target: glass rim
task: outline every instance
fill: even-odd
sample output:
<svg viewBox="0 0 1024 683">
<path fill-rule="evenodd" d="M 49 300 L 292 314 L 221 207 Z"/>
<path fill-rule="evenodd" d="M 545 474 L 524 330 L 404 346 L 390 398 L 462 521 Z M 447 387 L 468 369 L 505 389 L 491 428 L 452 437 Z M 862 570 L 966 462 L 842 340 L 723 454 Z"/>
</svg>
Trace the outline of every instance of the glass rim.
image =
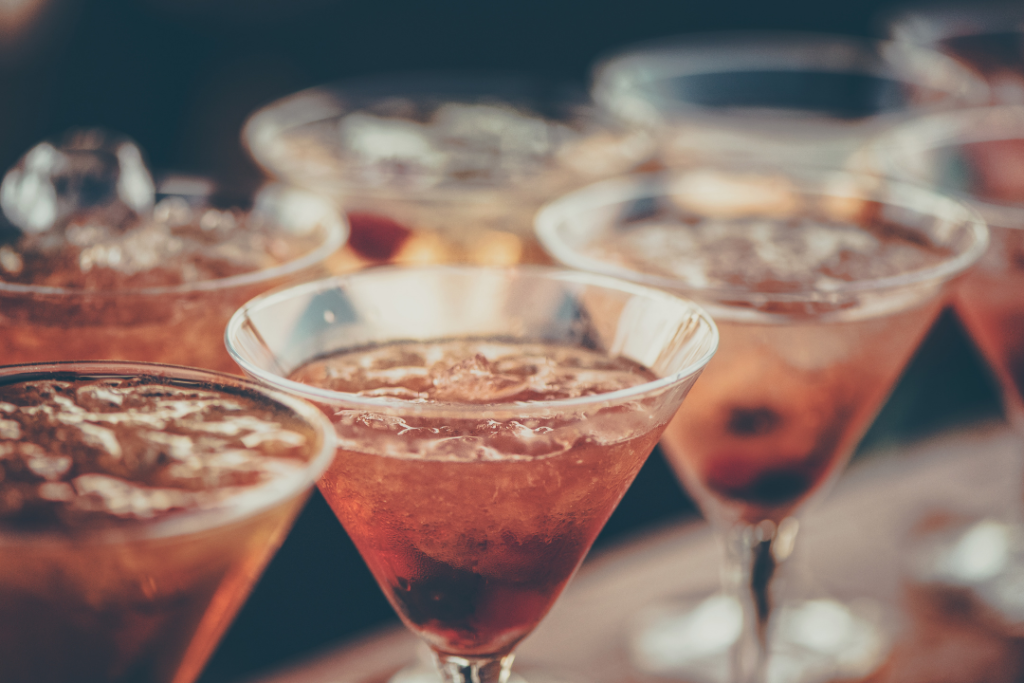
<svg viewBox="0 0 1024 683">
<path fill-rule="evenodd" d="M 909 155 L 923 154 L 935 149 L 978 143 L 1014 139 L 1024 140 L 1024 104 L 1004 104 L 934 113 L 910 120 L 881 134 L 867 146 L 868 158 L 878 164 L 878 170 L 886 176 L 923 185 L 927 180 L 916 176 L 901 160 Z M 1017 203 L 983 199 L 969 192 L 952 188 L 940 188 L 942 193 L 953 197 L 976 209 L 992 227 L 1015 229 L 1024 229 L 1024 201 Z"/>
<path fill-rule="evenodd" d="M 0 366 L 0 387 L 14 382 L 19 377 L 40 380 L 59 374 L 92 379 L 154 377 L 171 382 L 197 383 L 217 391 L 244 391 L 269 399 L 299 418 L 316 432 L 322 443 L 299 470 L 238 492 L 210 507 L 177 511 L 154 519 L 135 519 L 108 526 L 60 531 L 49 529 L 37 531 L 22 531 L 0 528 L 0 548 L 27 543 L 42 544 L 88 543 L 97 545 L 179 537 L 225 526 L 253 517 L 310 489 L 332 462 L 337 448 L 336 432 L 328 418 L 315 406 L 295 396 L 240 376 L 210 370 L 143 361 L 61 361 Z"/>
<path fill-rule="evenodd" d="M 576 410 L 632 400 L 667 389 L 700 372 L 716 352 L 719 342 L 718 328 L 709 314 L 696 302 L 669 292 L 604 275 L 551 266 L 525 265 L 502 267 L 445 264 L 422 266 L 383 266 L 305 283 L 259 295 L 242 306 L 231 318 L 225 331 L 225 344 L 232 359 L 248 374 L 282 391 L 295 394 L 309 401 L 351 405 L 358 409 L 393 414 L 414 415 L 418 417 L 457 417 L 499 414 L 511 414 L 518 417 L 542 416 L 554 411 Z M 336 289 L 351 278 L 384 277 L 396 272 L 462 272 L 468 274 L 474 272 L 520 274 L 580 285 L 588 285 L 666 301 L 686 309 L 706 326 L 709 344 L 703 355 L 685 367 L 670 374 L 632 387 L 604 393 L 564 399 L 515 403 L 466 403 L 416 402 L 399 399 L 361 396 L 300 383 L 257 366 L 236 349 L 233 340 L 250 320 L 249 311 L 300 296 Z"/>
<path fill-rule="evenodd" d="M 927 47 L 900 41 L 810 31 L 737 30 L 681 35 L 638 43 L 600 57 L 591 71 L 592 95 L 597 104 L 611 113 L 619 110 L 612 102 L 626 77 L 635 81 L 629 89 L 636 91 L 638 83 L 649 84 L 680 77 L 744 71 L 770 71 L 791 70 L 795 64 L 794 55 L 801 55 L 799 67 L 809 72 L 836 73 L 888 74 L 895 80 L 944 92 L 950 99 L 965 104 L 979 104 L 987 101 L 989 89 L 985 80 L 953 58 Z M 680 113 L 691 116 L 706 112 L 718 117 L 723 107 L 710 107 L 678 101 L 660 115 L 669 120 Z M 907 112 L 925 112 L 949 105 L 937 104 L 911 104 L 894 111 L 883 111 L 865 118 L 877 119 Z M 913 62 L 919 66 L 912 71 L 898 69 L 887 60 L 887 56 Z M 937 74 L 954 73 L 956 87 L 944 87 Z M 824 46 L 832 49 L 833 54 L 818 55 L 814 60 L 807 52 Z M 864 63 L 864 55 L 877 55 L 879 65 Z M 695 53 L 708 53 L 703 60 Z M 736 107 L 740 112 L 751 107 Z M 760 117 L 764 110 L 756 108 Z M 845 49 L 845 55 L 835 48 Z"/>
<path fill-rule="evenodd" d="M 968 227 L 971 242 L 963 252 L 929 267 L 894 275 L 844 282 L 830 290 L 810 289 L 780 292 L 753 292 L 746 288 L 724 287 L 701 287 L 688 284 L 678 278 L 641 272 L 581 254 L 563 241 L 559 235 L 559 228 L 567 218 L 588 211 L 605 208 L 648 197 L 664 196 L 665 181 L 688 172 L 704 170 L 723 170 L 720 166 L 697 166 L 692 168 L 631 175 L 603 181 L 581 188 L 547 204 L 537 213 L 534 224 L 535 234 L 545 251 L 558 262 L 566 266 L 628 280 L 694 297 L 697 301 L 725 305 L 730 301 L 765 303 L 815 303 L 846 295 L 865 294 L 903 288 L 932 281 L 939 282 L 949 280 L 967 269 L 984 253 L 988 245 L 988 230 L 982 217 L 966 203 L 909 183 L 883 180 L 884 185 L 899 187 L 902 191 L 961 214 L 959 223 Z M 796 190 L 803 196 L 845 196 L 826 187 L 816 191 L 794 176 L 793 169 L 773 169 L 748 165 L 726 169 L 742 172 L 771 172 L 797 182 Z M 809 167 L 799 170 L 811 173 L 827 171 L 835 178 L 860 178 L 870 187 L 879 181 L 878 176 L 828 169 L 813 169 Z"/>
<path fill-rule="evenodd" d="M 893 40 L 906 42 L 918 45 L 932 45 L 945 39 L 1007 33 L 1024 33 L 1024 12 L 1019 3 L 1011 2 L 983 2 L 963 3 L 948 2 L 930 5 L 919 3 L 883 13 L 880 23 Z"/>
<path fill-rule="evenodd" d="M 184 283 L 151 287 L 96 289 L 15 283 L 0 280 L 0 296 L 8 294 L 34 295 L 67 298 L 81 298 L 108 299 L 134 296 L 149 297 L 221 291 L 251 285 L 300 272 L 325 260 L 344 245 L 348 238 L 349 228 L 345 216 L 331 204 L 331 220 L 319 222 L 325 234 L 323 241 L 311 250 L 291 260 L 266 268 L 244 272 L 226 277 L 207 279 Z"/>
</svg>

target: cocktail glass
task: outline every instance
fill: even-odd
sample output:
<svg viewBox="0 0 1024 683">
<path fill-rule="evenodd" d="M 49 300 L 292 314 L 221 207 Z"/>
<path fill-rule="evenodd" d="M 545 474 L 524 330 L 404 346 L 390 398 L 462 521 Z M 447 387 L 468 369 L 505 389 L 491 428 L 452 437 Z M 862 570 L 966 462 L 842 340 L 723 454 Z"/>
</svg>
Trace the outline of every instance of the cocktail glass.
<svg viewBox="0 0 1024 683">
<path fill-rule="evenodd" d="M 635 664 L 649 672 L 699 681 L 818 680 L 866 675 L 888 650 L 884 626 L 834 601 L 807 600 L 784 604 L 771 591 L 776 568 L 792 553 L 799 524 L 795 516 L 823 493 L 839 473 L 945 301 L 946 284 L 981 255 L 987 242 L 984 224 L 963 204 L 920 189 L 836 172 L 759 171 L 702 167 L 670 174 L 631 177 L 600 183 L 552 202 L 537 217 L 538 238 L 558 262 L 582 269 L 603 272 L 690 296 L 706 307 L 721 328 L 721 346 L 687 405 L 668 427 L 661 443 L 666 456 L 725 545 L 724 593 L 661 617 L 633 634 Z M 670 624 L 677 632 L 701 635 L 700 642 L 677 642 L 665 636 Z M 833 638 L 837 626 L 848 636 Z"/>
<path fill-rule="evenodd" d="M 991 233 L 991 245 L 976 267 L 957 287 L 953 307 L 999 382 L 1007 421 L 1024 437 L 1024 105 L 1003 105 L 941 114 L 923 118 L 896 129 L 875 141 L 865 159 L 879 172 L 936 189 L 967 202 L 985 218 Z M 983 515 L 964 524 L 949 524 L 918 538 L 911 566 L 917 580 L 970 588 L 992 609 L 999 620 L 1019 626 L 1024 620 L 1024 603 L 1019 568 L 1024 562 L 1024 522 L 1019 505 L 999 519 Z"/>
<path fill-rule="evenodd" d="M 232 313 L 247 300 L 272 288 L 328 275 L 331 259 L 344 244 L 348 228 L 330 201 L 307 191 L 269 184 L 248 200 L 253 204 L 247 219 L 272 226 L 281 241 L 293 236 L 311 245 L 307 251 L 282 263 L 221 277 L 171 285 L 103 286 L 92 288 L 17 281 L 0 274 L 0 359 L 7 364 L 67 360 L 133 360 L 176 364 L 228 372 L 238 372 L 222 345 L 223 329 Z M 195 213 L 195 219 L 233 217 L 227 207 L 211 201 L 209 181 L 170 176 L 157 190 L 157 211 Z M 21 259 L 8 244 L 0 248 L 5 271 L 12 258 L 18 267 Z M 219 254 L 211 244 L 208 256 L 216 268 L 220 258 L 230 267 L 231 254 Z M 139 282 L 146 274 L 129 270 L 124 276 Z M 172 257 L 159 254 L 158 267 Z M 129 261 L 128 248 L 141 240 L 125 246 L 124 261 Z"/>
<path fill-rule="evenodd" d="M 717 332 L 711 320 L 692 303 L 660 291 L 594 275 L 538 267 L 511 269 L 454 266 L 374 269 L 268 294 L 249 303 L 232 318 L 226 334 L 228 349 L 245 372 L 260 381 L 313 401 L 332 417 L 340 440 L 337 460 L 318 484 L 404 623 L 432 648 L 444 681 L 488 683 L 507 681 L 516 644 L 531 632 L 562 591 L 717 345 Z M 424 355 L 454 340 L 464 340 L 479 352 L 454 366 L 442 361 L 434 384 L 454 391 L 437 400 L 401 400 L 378 392 L 346 393 L 288 378 L 309 362 L 360 349 L 367 369 L 379 364 L 368 354 L 391 342 L 421 342 Z M 510 381 L 488 365 L 495 345 L 529 343 L 587 354 L 603 363 L 615 358 L 644 369 L 631 387 L 605 392 L 580 373 L 584 394 L 535 394 L 503 393 Z M 527 375 L 538 378 L 555 363 L 540 351 Z M 418 364 L 402 355 L 388 375 Z"/>
<path fill-rule="evenodd" d="M 984 77 L 990 88 L 990 101 L 994 104 L 1024 104 L 1024 9 L 1019 2 L 943 3 L 913 6 L 891 14 L 884 22 L 892 40 L 937 50 L 956 59 Z"/>
<path fill-rule="evenodd" d="M 937 109 L 984 103 L 988 89 L 978 76 L 945 55 L 912 45 L 825 34 L 778 32 L 734 32 L 675 37 L 629 47 L 601 61 L 594 70 L 592 92 L 595 102 L 618 120 L 648 131 L 657 139 L 659 156 L 668 167 L 720 161 L 725 156 L 838 166 L 871 136 L 911 116 Z"/>
<path fill-rule="evenodd" d="M 0 679 L 8 683 L 130 683 L 190 683 L 195 680 L 273 553 L 284 539 L 317 479 L 333 458 L 336 440 L 329 421 L 312 405 L 238 377 L 185 368 L 144 363 L 80 362 L 0 367 L 0 407 L 3 429 L 0 493 Z M 55 390 L 39 403 L 18 403 L 7 393 L 14 384 L 54 382 L 72 386 L 62 394 Z M 56 416 L 26 432 L 18 427 L 24 415 L 40 415 L 38 404 L 50 405 Z M 123 385 L 142 382 L 149 388 L 146 396 L 130 395 Z"/>
<path fill-rule="evenodd" d="M 532 217 L 542 203 L 594 180 L 624 173 L 648 159 L 653 149 L 647 134 L 613 125 L 589 103 L 586 94 L 534 80 L 499 75 L 425 74 L 349 80 L 309 89 L 279 100 L 253 114 L 244 127 L 243 139 L 254 159 L 274 176 L 335 198 L 347 213 L 353 232 L 344 252 L 350 269 L 385 263 L 419 264 L 460 263 L 506 266 L 547 260 L 532 236 Z"/>
</svg>

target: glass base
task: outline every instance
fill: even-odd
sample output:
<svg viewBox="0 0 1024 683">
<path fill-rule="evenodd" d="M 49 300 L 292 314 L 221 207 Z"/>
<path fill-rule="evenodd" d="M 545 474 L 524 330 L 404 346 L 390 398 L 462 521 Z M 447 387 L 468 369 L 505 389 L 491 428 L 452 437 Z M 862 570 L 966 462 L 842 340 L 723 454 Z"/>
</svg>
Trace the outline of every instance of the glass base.
<svg viewBox="0 0 1024 683">
<path fill-rule="evenodd" d="M 865 599 L 845 603 L 830 599 L 814 599 L 782 603 L 777 607 L 769 633 L 768 683 L 817 683 L 839 679 L 864 677 L 874 671 L 886 660 L 893 641 L 894 620 L 880 603 Z M 732 649 L 741 634 L 743 611 L 738 598 L 719 593 L 707 597 L 681 600 L 643 611 L 634 622 L 629 644 L 633 666 L 644 673 L 691 683 L 730 683 Z"/>
<path fill-rule="evenodd" d="M 951 522 L 918 534 L 912 540 L 908 561 L 908 573 L 916 583 L 941 587 L 968 592 L 975 600 L 983 617 L 1010 633 L 1024 636 L 1024 526 L 991 518 L 983 518 L 966 522 Z"/>
<path fill-rule="evenodd" d="M 420 643 L 417 649 L 417 660 L 397 672 L 389 679 L 387 683 L 442 683 L 432 652 L 426 644 Z M 517 670 L 512 671 L 507 683 L 579 683 L 568 678 L 543 669 L 525 666 L 522 674 Z"/>
</svg>

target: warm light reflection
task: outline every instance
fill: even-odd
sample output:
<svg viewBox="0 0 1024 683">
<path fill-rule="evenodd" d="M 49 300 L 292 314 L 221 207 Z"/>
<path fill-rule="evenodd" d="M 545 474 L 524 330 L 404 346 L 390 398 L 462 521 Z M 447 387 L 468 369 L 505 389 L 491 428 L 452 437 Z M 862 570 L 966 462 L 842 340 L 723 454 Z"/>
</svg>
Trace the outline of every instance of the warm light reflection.
<svg viewBox="0 0 1024 683">
<path fill-rule="evenodd" d="M 0 41 L 13 40 L 39 15 L 42 8 L 47 4 L 47 0 L 0 0 Z"/>
</svg>

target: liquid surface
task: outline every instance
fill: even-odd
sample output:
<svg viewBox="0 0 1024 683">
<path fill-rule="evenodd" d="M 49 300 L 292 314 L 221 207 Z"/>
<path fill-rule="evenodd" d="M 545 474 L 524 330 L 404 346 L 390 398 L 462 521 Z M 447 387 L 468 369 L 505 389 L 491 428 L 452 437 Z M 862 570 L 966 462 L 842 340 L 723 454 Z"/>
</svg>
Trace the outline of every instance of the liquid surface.
<svg viewBox="0 0 1024 683">
<path fill-rule="evenodd" d="M 43 379 L 0 387 L 0 529 L 70 529 L 128 523 L 161 517 L 180 510 L 214 507 L 241 491 L 296 473 L 304 467 L 315 444 L 309 428 L 277 406 L 257 397 L 199 387 L 177 386 L 151 378 L 71 382 Z"/>
<path fill-rule="evenodd" d="M 637 271 L 669 277 L 693 289 L 715 288 L 767 292 L 826 292 L 839 290 L 849 283 L 887 277 L 925 269 L 949 257 L 949 251 L 923 245 L 903 231 L 879 222 L 865 226 L 846 222 L 798 218 L 784 219 L 771 217 L 701 218 L 683 215 L 632 222 L 586 249 L 589 256 Z M 784 194 L 775 195 L 771 188 L 764 198 L 769 211 L 788 209 L 788 200 Z M 701 188 L 693 184 L 681 187 L 680 199 L 685 207 L 692 203 L 691 193 Z"/>
<path fill-rule="evenodd" d="M 127 227 L 112 223 L 88 213 L 74 216 L 61 230 L 23 235 L 14 241 L 0 246 L 0 280 L 13 283 L 91 290 L 110 290 L 173 286 L 218 279 L 279 266 L 307 254 L 324 242 L 322 233 L 293 234 L 236 210 L 224 210 L 192 206 L 182 198 L 168 198 L 157 204 L 150 215 Z"/>
<path fill-rule="evenodd" d="M 522 344 L 457 340 L 444 342 L 389 345 L 309 363 L 293 374 L 293 380 L 329 389 L 369 397 L 392 398 L 416 402 L 489 404 L 558 400 L 611 392 L 653 380 L 653 376 L 635 363 L 579 348 L 546 344 Z"/>
<path fill-rule="evenodd" d="M 564 587 L 641 466 L 681 398 L 653 397 L 575 411 L 553 409 L 545 417 L 488 418 L 487 404 L 545 400 L 607 392 L 649 381 L 652 374 L 635 364 L 585 349 L 551 345 L 456 341 L 433 344 L 400 344 L 323 359 L 293 375 L 293 379 L 374 396 L 398 396 L 414 404 L 460 402 L 463 410 L 449 418 L 331 409 L 342 445 L 337 457 L 319 486 L 403 620 L 440 652 L 468 655 L 505 654 L 538 623 Z M 479 418 L 464 410 L 466 403 L 480 405 Z"/>
</svg>

